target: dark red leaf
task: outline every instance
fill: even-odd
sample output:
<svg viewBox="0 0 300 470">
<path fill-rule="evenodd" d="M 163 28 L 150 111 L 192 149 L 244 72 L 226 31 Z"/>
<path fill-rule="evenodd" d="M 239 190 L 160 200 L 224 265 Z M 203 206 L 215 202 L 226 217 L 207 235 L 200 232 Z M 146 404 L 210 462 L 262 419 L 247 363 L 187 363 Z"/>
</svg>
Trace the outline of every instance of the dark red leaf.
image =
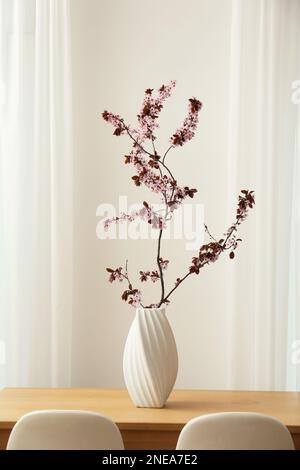
<svg viewBox="0 0 300 470">
<path fill-rule="evenodd" d="M 122 128 L 121 127 L 117 127 L 114 132 L 113 135 L 120 136 L 122 132 Z"/>
<path fill-rule="evenodd" d="M 109 117 L 110 112 L 109 114 L 109 112 L 105 110 L 102 114 L 103 119 L 106 121 L 108 121 Z"/>
<path fill-rule="evenodd" d="M 122 297 L 121 295 L 122 300 L 127 301 L 129 293 L 129 291 L 127 290 L 123 292 Z"/>
<path fill-rule="evenodd" d="M 141 184 L 139 176 L 136 175 L 132 177 L 132 179 L 134 182 L 136 186 L 140 186 Z"/>
<path fill-rule="evenodd" d="M 202 103 L 200 101 L 195 98 L 190 98 L 192 99 L 189 99 L 191 105 L 191 109 L 192 113 L 196 113 L 197 112 L 202 108 Z"/>
</svg>

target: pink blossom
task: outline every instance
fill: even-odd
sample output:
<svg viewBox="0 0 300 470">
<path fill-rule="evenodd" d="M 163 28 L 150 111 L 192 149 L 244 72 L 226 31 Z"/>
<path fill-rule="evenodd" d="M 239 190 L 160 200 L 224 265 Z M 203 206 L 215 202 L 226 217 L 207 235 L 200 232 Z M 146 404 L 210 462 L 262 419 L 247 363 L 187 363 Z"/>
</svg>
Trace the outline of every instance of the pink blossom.
<svg viewBox="0 0 300 470">
<path fill-rule="evenodd" d="M 104 230 L 107 231 L 109 230 L 110 226 L 112 223 L 112 219 L 106 219 L 104 222 Z"/>
<path fill-rule="evenodd" d="M 172 89 L 176 86 L 176 80 L 171 80 L 169 84 L 161 86 L 158 91 L 158 99 L 161 103 L 167 98 L 171 96 Z"/>
<path fill-rule="evenodd" d="M 142 143 L 147 139 L 154 138 L 153 131 L 159 127 L 157 119 L 163 107 L 163 103 L 167 98 L 171 96 L 171 90 L 175 87 L 176 83 L 173 79 L 169 84 L 161 86 L 157 91 L 157 96 L 153 96 L 153 89 L 148 88 L 145 92 L 144 100 L 142 105 L 142 109 L 138 115 L 139 128 L 137 136 L 139 142 Z"/>
<path fill-rule="evenodd" d="M 138 289 L 130 298 L 129 302 L 132 306 L 133 307 L 137 308 L 138 307 L 141 305 L 141 293 Z"/>
<path fill-rule="evenodd" d="M 139 214 L 142 220 L 144 220 L 151 224 L 153 228 L 160 229 L 164 224 L 164 219 L 155 212 L 151 206 L 150 206 L 145 202 L 143 203 L 143 207 L 140 211 Z"/>
<path fill-rule="evenodd" d="M 127 279 L 127 277 L 126 273 L 123 272 L 123 268 L 121 267 L 120 267 L 116 269 L 108 268 L 106 269 L 109 274 L 110 274 L 109 278 L 109 282 L 111 282 L 111 283 L 115 281 L 123 282 L 124 279 Z"/>
<path fill-rule="evenodd" d="M 169 260 L 163 260 L 161 257 L 159 260 L 159 263 L 163 271 L 164 271 L 168 268 L 169 262 Z"/>
<path fill-rule="evenodd" d="M 165 222 L 164 218 L 158 215 L 150 205 L 144 202 L 142 208 L 138 210 L 133 211 L 129 214 L 125 213 L 121 213 L 119 216 L 111 218 L 104 220 L 104 230 L 107 231 L 113 223 L 118 224 L 124 222 L 132 222 L 138 218 L 141 218 L 141 220 L 145 220 L 147 223 L 151 224 L 153 228 L 159 229 L 165 226 Z"/>
<path fill-rule="evenodd" d="M 112 124 L 115 128 L 114 135 L 118 136 L 125 132 L 126 130 L 123 119 L 118 115 L 116 114 L 111 113 L 107 111 L 104 111 L 102 114 L 103 119 L 108 122 Z"/>
<path fill-rule="evenodd" d="M 142 282 L 146 282 L 148 279 L 150 275 L 150 271 L 140 271 L 140 281 Z"/>
<path fill-rule="evenodd" d="M 181 128 L 177 129 L 173 135 L 170 140 L 171 144 L 175 146 L 181 146 L 194 137 L 198 122 L 198 114 L 202 107 L 202 103 L 194 97 L 189 100 L 189 108 L 188 115 L 185 119 L 183 124 Z"/>
<path fill-rule="evenodd" d="M 153 283 L 157 282 L 158 281 L 160 277 L 157 271 L 152 271 L 150 275 L 150 278 Z"/>
<path fill-rule="evenodd" d="M 152 272 L 148 271 L 140 271 L 140 278 L 141 282 L 145 282 L 149 280 L 150 278 L 153 283 L 157 282 L 160 278 L 160 276 L 157 270 L 153 270 Z"/>
<path fill-rule="evenodd" d="M 135 220 L 139 215 L 139 211 L 134 211 L 129 214 L 123 213 L 122 212 L 119 216 L 104 220 L 104 230 L 107 231 L 113 223 L 117 223 L 116 224 L 127 221 L 127 222 L 131 222 Z"/>
</svg>

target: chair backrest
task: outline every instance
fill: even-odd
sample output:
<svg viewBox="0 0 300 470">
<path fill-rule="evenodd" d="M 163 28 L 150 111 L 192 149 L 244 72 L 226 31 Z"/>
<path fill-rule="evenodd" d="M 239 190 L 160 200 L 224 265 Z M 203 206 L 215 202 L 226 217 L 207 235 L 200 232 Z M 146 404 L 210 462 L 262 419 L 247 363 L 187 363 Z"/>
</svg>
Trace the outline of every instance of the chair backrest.
<svg viewBox="0 0 300 470">
<path fill-rule="evenodd" d="M 7 446 L 7 450 L 124 450 L 123 441 L 118 427 L 109 419 L 97 413 L 82 411 L 60 410 L 44 410 L 29 413 L 20 418 L 13 428 L 10 435 Z"/>
<path fill-rule="evenodd" d="M 177 450 L 274 450 L 294 450 L 294 446 L 292 438 L 287 428 L 280 422 L 272 417 L 257 413 L 230 412 L 222 413 L 210 414 L 194 418 L 185 425 L 180 434 L 177 445 Z"/>
</svg>

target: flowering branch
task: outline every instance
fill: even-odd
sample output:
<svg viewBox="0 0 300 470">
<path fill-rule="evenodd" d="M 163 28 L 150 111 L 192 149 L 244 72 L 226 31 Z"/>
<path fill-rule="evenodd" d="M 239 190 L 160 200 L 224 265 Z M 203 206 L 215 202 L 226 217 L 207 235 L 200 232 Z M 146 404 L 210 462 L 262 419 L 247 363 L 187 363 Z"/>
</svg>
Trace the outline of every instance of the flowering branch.
<svg viewBox="0 0 300 470">
<path fill-rule="evenodd" d="M 218 260 L 219 256 L 224 252 L 230 250 L 229 256 L 232 260 L 235 256 L 234 252 L 238 246 L 238 243 L 243 240 L 239 238 L 236 238 L 234 234 L 237 230 L 239 225 L 245 220 L 248 214 L 248 210 L 254 206 L 255 202 L 253 191 L 242 190 L 238 200 L 238 205 L 235 222 L 233 223 L 225 233 L 226 238 L 217 241 L 213 238 L 208 230 L 207 226 L 205 226 L 206 231 L 214 241 L 201 246 L 197 257 L 193 257 L 192 264 L 189 268 L 189 271 L 181 278 L 177 278 L 174 286 L 164 299 L 162 303 L 166 303 L 166 302 L 172 294 L 184 280 L 192 274 L 199 274 L 201 269 L 208 264 L 213 263 Z"/>
<path fill-rule="evenodd" d="M 117 281 L 122 282 L 125 280 L 128 284 L 128 288 L 122 294 L 122 300 L 126 301 L 134 307 L 143 306 L 141 302 L 141 292 L 137 289 L 133 288 L 129 278 L 128 271 L 128 262 L 126 259 L 126 265 L 125 270 L 121 267 L 114 269 L 110 268 L 106 268 L 106 271 L 110 274 L 109 278 L 109 282 L 113 282 Z"/>
<path fill-rule="evenodd" d="M 157 138 L 155 133 L 159 126 L 157 121 L 166 99 L 170 96 L 176 82 L 172 80 L 169 84 L 161 86 L 156 93 L 150 88 L 146 90 L 141 110 L 138 115 L 138 126 L 136 130 L 127 124 L 121 116 L 105 111 L 102 114 L 103 119 L 113 125 L 115 137 L 126 134 L 132 141 L 131 151 L 125 157 L 125 163 L 133 166 L 135 170 L 132 180 L 136 186 L 144 185 L 151 191 L 161 196 L 164 206 L 164 215 L 162 216 L 155 211 L 148 202 L 144 201 L 142 208 L 129 214 L 122 213 L 118 216 L 104 221 L 104 227 L 107 231 L 112 223 L 131 222 L 139 218 L 151 224 L 152 228 L 159 230 L 157 242 L 157 253 L 156 258 L 157 270 L 140 271 L 140 282 L 146 282 L 149 278 L 153 283 L 160 281 L 161 293 L 159 302 L 148 307 L 158 307 L 169 303 L 169 298 L 184 280 L 192 274 L 198 274 L 205 265 L 215 262 L 223 252 L 230 250 L 229 256 L 232 260 L 235 255 L 235 251 L 241 239 L 237 238 L 235 234 L 240 224 L 247 217 L 248 211 L 255 204 L 253 191 L 243 190 L 239 196 L 236 220 L 228 229 L 223 238 L 218 241 L 212 236 L 205 225 L 205 230 L 212 241 L 201 246 L 198 255 L 194 257 L 187 273 L 182 277 L 176 279 L 175 285 L 165 296 L 164 272 L 169 264 L 169 260 L 163 260 L 161 253 L 161 244 L 163 232 L 174 211 L 181 205 L 186 198 L 193 198 L 198 189 L 187 186 L 180 187 L 166 162 L 166 158 L 170 151 L 176 147 L 181 147 L 193 138 L 198 124 L 198 116 L 203 104 L 194 97 L 189 99 L 187 116 L 184 120 L 183 125 L 174 132 L 170 139 L 170 144 L 164 154 L 159 155 L 156 149 L 155 142 Z M 125 269 L 121 267 L 116 269 L 108 268 L 110 282 L 126 280 L 129 287 L 122 293 L 122 299 L 135 307 L 142 304 L 142 295 L 140 289 L 134 289 L 128 278 L 127 261 Z M 151 151 L 144 146 L 148 140 L 151 145 Z"/>
</svg>

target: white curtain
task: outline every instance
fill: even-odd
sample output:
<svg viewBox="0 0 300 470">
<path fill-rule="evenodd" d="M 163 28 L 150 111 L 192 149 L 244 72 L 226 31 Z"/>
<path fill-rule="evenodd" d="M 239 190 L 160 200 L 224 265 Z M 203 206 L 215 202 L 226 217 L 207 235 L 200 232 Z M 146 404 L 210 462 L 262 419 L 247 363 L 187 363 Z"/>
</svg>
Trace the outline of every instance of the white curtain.
<svg viewBox="0 0 300 470">
<path fill-rule="evenodd" d="M 69 10 L 69 0 L 0 0 L 0 198 L 0 385 L 37 386 L 70 385 L 70 361 L 72 318 L 72 160 L 71 83 L 70 73 Z"/>
<path fill-rule="evenodd" d="M 232 0 L 231 40 L 231 70 L 229 96 L 230 101 L 229 124 L 228 166 L 230 173 L 228 180 L 228 193 L 232 195 L 232 187 L 239 189 L 241 182 L 247 181 L 249 186 L 254 186 L 257 202 L 255 210 L 255 233 L 249 234 L 251 241 L 255 240 L 245 259 L 230 268 L 230 293 L 228 307 L 228 346 L 230 353 L 228 368 L 228 388 L 300 390 L 300 364 L 294 360 L 300 337 L 300 230 L 300 143 L 299 139 L 300 121 L 299 104 L 292 102 L 293 82 L 300 78 L 300 2 L 296 0 Z"/>
<path fill-rule="evenodd" d="M 0 385 L 65 386 L 75 384 L 90 385 L 123 385 L 121 372 L 104 378 L 97 358 L 100 333 L 91 339 L 87 333 L 74 346 L 77 358 L 74 376 L 71 382 L 71 359 L 73 292 L 73 186 L 69 12 L 69 0 L 0 0 Z M 300 333 L 300 104 L 292 103 L 293 82 L 300 79 L 300 0 L 233 0 L 227 3 L 231 11 L 230 52 L 230 76 L 220 77 L 220 83 L 229 84 L 228 135 L 227 147 L 228 189 L 228 221 L 235 207 L 235 196 L 242 186 L 255 189 L 257 205 L 244 229 L 248 247 L 241 249 L 236 263 L 227 263 L 228 274 L 224 283 L 224 311 L 228 331 L 216 329 L 215 352 L 217 359 L 227 371 L 227 382 L 219 384 L 220 388 L 300 390 L 300 365 L 295 362 Z M 99 328 L 96 296 L 81 303 L 97 313 L 90 318 L 89 330 L 82 327 L 88 322 L 78 299 L 76 308 L 81 311 L 76 319 L 77 341 L 81 332 Z M 181 365 L 197 369 L 189 385 L 199 387 L 199 372 L 196 357 L 193 364 L 190 359 Z M 89 2 L 76 0 L 72 3 L 83 12 L 88 17 Z M 89 270 L 88 284 L 98 285 L 97 270 Z M 107 297 L 103 322 L 112 322 L 106 313 L 113 308 Z M 134 23 L 138 25 L 144 10 L 133 9 Z M 85 186 L 86 194 L 94 194 L 95 187 Z M 91 241 L 93 235 L 79 239 L 81 244 Z M 81 69 L 79 82 L 85 85 L 84 74 Z M 81 157 L 80 168 L 90 164 Z M 89 52 L 96 46 L 93 35 Z M 112 341 L 111 357 L 117 351 Z M 96 108 L 87 111 L 91 114 L 101 110 Z M 209 379 L 201 386 L 211 387 Z M 84 202 L 87 211 L 96 209 L 89 206 Z M 87 296 L 79 283 L 82 297 Z M 128 325 L 124 325 L 123 338 L 126 334 Z M 88 352 L 79 350 L 83 343 Z M 209 304 L 203 310 L 209 311 Z"/>
</svg>

